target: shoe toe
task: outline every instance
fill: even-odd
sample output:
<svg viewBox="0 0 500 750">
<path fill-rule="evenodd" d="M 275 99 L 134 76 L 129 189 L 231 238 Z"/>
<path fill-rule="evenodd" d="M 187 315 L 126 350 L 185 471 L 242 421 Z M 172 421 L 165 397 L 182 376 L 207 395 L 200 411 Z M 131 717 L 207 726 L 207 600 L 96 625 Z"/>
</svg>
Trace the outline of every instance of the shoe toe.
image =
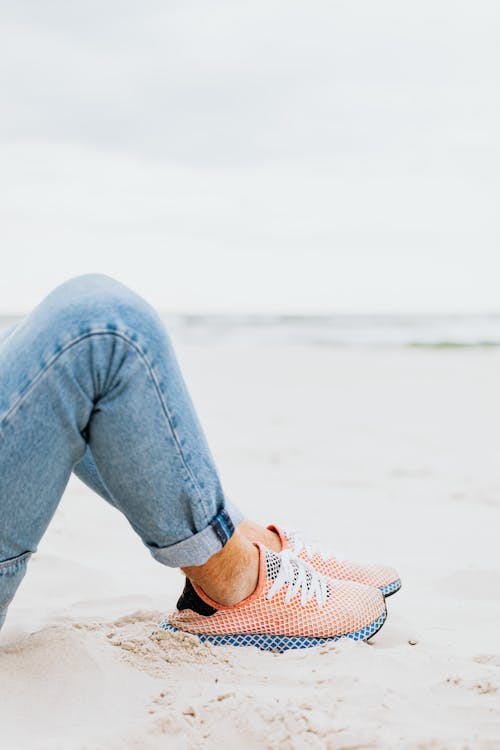
<svg viewBox="0 0 500 750">
<path fill-rule="evenodd" d="M 332 609 L 335 613 L 336 625 L 344 635 L 349 634 L 357 640 L 365 639 L 367 632 L 374 628 L 372 635 L 383 623 L 386 616 L 386 607 L 384 597 L 379 589 L 355 582 L 335 580 L 331 582 L 330 590 Z M 360 634 L 358 639 L 355 634 Z"/>
</svg>

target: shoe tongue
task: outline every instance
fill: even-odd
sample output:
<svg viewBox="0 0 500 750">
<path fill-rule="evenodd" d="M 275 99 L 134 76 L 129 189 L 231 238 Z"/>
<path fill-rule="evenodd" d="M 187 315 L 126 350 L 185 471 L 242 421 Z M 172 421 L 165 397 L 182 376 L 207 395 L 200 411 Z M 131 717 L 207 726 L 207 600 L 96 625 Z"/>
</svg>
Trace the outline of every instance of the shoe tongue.
<svg viewBox="0 0 500 750">
<path fill-rule="evenodd" d="M 283 561 L 281 555 L 270 550 L 266 550 L 266 573 L 268 580 L 275 581 L 277 577 Z M 293 567 L 293 579 L 289 582 L 294 584 L 299 573 L 299 569 L 295 564 Z M 310 583 L 311 574 L 307 572 L 308 583 Z"/>
<path fill-rule="evenodd" d="M 269 581 L 275 581 L 281 566 L 281 559 L 280 555 L 266 548 L 266 575 Z"/>
<path fill-rule="evenodd" d="M 292 532 L 285 529 L 281 529 L 282 536 L 284 539 L 288 547 L 289 546 L 294 547 L 296 542 L 295 539 L 295 534 Z"/>
</svg>

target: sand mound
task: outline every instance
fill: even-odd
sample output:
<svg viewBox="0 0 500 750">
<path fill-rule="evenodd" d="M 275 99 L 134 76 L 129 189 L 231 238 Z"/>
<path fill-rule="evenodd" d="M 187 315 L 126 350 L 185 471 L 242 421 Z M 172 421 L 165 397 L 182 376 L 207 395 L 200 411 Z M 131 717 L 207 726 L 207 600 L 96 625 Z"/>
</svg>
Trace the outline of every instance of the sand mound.
<svg viewBox="0 0 500 750">
<path fill-rule="evenodd" d="M 47 628 L 0 650 L 0 670 L 3 686 L 0 706 L 1 750 L 49 750 L 78 748 L 105 743 L 119 734 L 125 738 L 145 712 L 154 686 L 149 676 L 137 670 L 133 673 L 100 638 L 93 633 L 67 626 Z"/>
</svg>

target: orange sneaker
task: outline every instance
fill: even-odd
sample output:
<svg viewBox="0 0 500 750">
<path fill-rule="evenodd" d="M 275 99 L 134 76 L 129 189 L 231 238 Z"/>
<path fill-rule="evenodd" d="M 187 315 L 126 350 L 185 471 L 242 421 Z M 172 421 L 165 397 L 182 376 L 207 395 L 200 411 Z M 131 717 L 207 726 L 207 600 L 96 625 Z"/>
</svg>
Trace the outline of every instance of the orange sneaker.
<svg viewBox="0 0 500 750">
<path fill-rule="evenodd" d="M 195 635 L 201 640 L 218 645 L 255 646 L 262 650 L 281 652 L 291 649 L 300 649 L 333 642 L 342 637 L 348 637 L 356 641 L 369 639 L 381 628 L 386 618 L 385 598 L 376 589 L 345 581 L 334 581 L 323 576 L 288 550 L 276 554 L 257 543 L 260 553 L 260 566 L 257 586 L 252 596 L 233 606 L 223 606 L 212 600 L 198 587 L 188 580 L 174 612 L 162 621 L 160 628 L 169 631 L 184 631 Z"/>
<path fill-rule="evenodd" d="M 383 595 L 387 597 L 397 592 L 401 587 L 401 581 L 396 571 L 392 568 L 375 564 L 362 564 L 343 559 L 339 556 L 326 550 L 319 544 L 305 540 L 301 532 L 285 530 L 275 525 L 271 525 L 267 527 L 279 535 L 284 550 L 288 549 L 301 559 L 308 563 L 320 573 L 333 579 L 351 581 L 379 589 Z"/>
</svg>

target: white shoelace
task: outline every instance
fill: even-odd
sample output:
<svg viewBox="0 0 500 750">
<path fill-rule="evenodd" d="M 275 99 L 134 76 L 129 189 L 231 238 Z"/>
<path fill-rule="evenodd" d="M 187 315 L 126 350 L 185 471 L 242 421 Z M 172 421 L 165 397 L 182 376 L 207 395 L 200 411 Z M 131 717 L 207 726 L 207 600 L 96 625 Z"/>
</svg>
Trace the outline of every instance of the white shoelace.
<svg viewBox="0 0 500 750">
<path fill-rule="evenodd" d="M 298 531 L 287 531 L 286 534 L 293 548 L 294 553 L 298 555 L 303 549 L 308 559 L 312 559 L 317 554 L 325 561 L 333 559 L 340 563 L 345 562 L 346 558 L 339 552 L 335 553 L 327 549 L 317 542 L 305 541 L 302 533 Z"/>
<path fill-rule="evenodd" d="M 300 603 L 303 608 L 315 595 L 319 609 L 323 606 L 328 597 L 327 579 L 306 563 L 296 557 L 292 550 L 288 549 L 279 554 L 281 564 L 276 578 L 267 595 L 268 601 L 284 587 L 287 586 L 284 602 L 288 604 L 293 596 L 300 592 Z"/>
</svg>

